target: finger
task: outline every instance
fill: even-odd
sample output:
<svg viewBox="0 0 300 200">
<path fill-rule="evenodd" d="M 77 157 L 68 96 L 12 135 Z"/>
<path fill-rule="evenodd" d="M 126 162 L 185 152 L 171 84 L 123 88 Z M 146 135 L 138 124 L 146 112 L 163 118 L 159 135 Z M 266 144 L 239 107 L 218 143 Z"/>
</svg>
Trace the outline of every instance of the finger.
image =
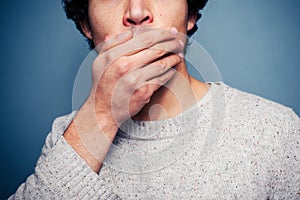
<svg viewBox="0 0 300 200">
<path fill-rule="evenodd" d="M 173 28 L 169 29 L 157 29 L 145 32 L 137 36 L 126 42 L 122 45 L 114 46 L 114 48 L 110 48 L 110 50 L 105 52 L 110 61 L 111 62 L 115 61 L 118 58 L 122 56 L 126 56 L 132 55 L 145 49 L 149 48 L 158 43 L 169 40 L 174 39 L 177 35 L 178 34 L 177 29 Z"/>
<path fill-rule="evenodd" d="M 148 81 L 162 75 L 168 71 L 171 68 L 177 64 L 181 61 L 181 59 L 178 55 L 174 54 L 172 54 L 142 68 L 138 68 L 134 70 L 132 70 L 128 72 L 122 77 L 122 81 L 124 81 L 124 85 L 129 85 L 128 90 L 133 91 L 141 87 Z"/>
<path fill-rule="evenodd" d="M 168 57 L 168 54 L 178 53 L 179 56 L 183 57 L 182 52 L 184 48 L 183 42 L 181 41 L 172 40 L 164 42 L 163 42 L 156 45 L 138 53 L 130 56 L 124 56 L 118 59 L 114 64 L 121 67 L 119 69 L 115 69 L 121 71 L 120 75 L 122 75 L 130 71 L 131 71 L 135 70 L 139 68 L 143 68 L 146 65 L 150 64 L 150 63 L 158 61 L 158 62 L 157 64 L 165 64 L 163 63 L 159 63 L 162 61 L 159 61 L 165 57 Z M 118 73 L 117 70 L 116 73 Z"/>
<path fill-rule="evenodd" d="M 134 60 L 134 67 L 136 68 L 141 67 L 148 64 L 153 62 L 168 54 L 172 54 L 175 53 L 179 55 L 181 57 L 183 57 L 184 45 L 184 43 L 180 40 L 171 40 L 169 41 L 163 42 L 155 45 L 149 48 L 130 56 L 130 59 Z"/>
<path fill-rule="evenodd" d="M 173 67 L 182 61 L 181 57 L 175 54 L 172 54 L 157 61 L 153 63 L 142 68 L 140 68 L 136 70 L 139 75 L 143 78 L 145 82 L 155 78 L 162 75 L 172 68 Z"/>
<path fill-rule="evenodd" d="M 163 43 L 164 41 L 175 40 L 180 43 L 179 46 L 185 46 L 184 45 L 183 41 L 185 41 L 187 37 L 183 34 L 179 33 L 178 32 L 176 28 L 173 28 L 169 29 L 154 29 L 156 30 L 146 32 L 142 34 L 137 37 L 133 37 L 133 39 L 129 41 L 133 44 L 129 44 L 131 45 L 131 51 L 126 55 L 134 54 L 145 49 L 148 49 L 156 45 L 157 45 L 156 49 L 164 49 L 167 51 L 171 51 L 174 49 L 167 49 L 168 45 L 165 45 L 169 43 Z M 177 47 L 179 47 L 178 46 L 174 46 Z"/>
<path fill-rule="evenodd" d="M 104 54 L 104 52 L 108 51 L 108 50 L 125 42 L 132 38 L 132 31 L 130 30 L 124 32 L 114 36 L 110 35 L 109 34 L 105 36 L 105 41 L 97 46 L 95 49 L 98 53 L 98 55 Z M 101 56 L 97 56 L 93 63 L 93 71 L 97 71 L 98 76 L 101 77 L 104 71 L 108 66 L 107 64 L 111 62 L 108 58 Z"/>
<path fill-rule="evenodd" d="M 152 86 L 154 91 L 155 91 L 159 88 L 164 85 L 171 79 L 172 79 L 177 72 L 177 70 L 172 68 L 171 68 L 163 74 L 147 81 L 146 84 L 148 84 Z"/>
<path fill-rule="evenodd" d="M 114 36 L 108 35 L 105 36 L 105 41 L 96 47 L 97 52 L 99 52 L 99 54 L 103 53 L 114 47 L 123 43 L 127 41 L 132 38 L 132 31 L 130 30 L 123 32 Z"/>
<path fill-rule="evenodd" d="M 145 102 L 149 101 L 154 92 L 158 90 L 161 86 L 165 85 L 176 73 L 177 72 L 176 70 L 171 68 L 168 71 L 161 75 L 144 83 L 144 84 L 134 90 L 134 92 L 132 96 L 134 98 L 137 100 Z"/>
</svg>

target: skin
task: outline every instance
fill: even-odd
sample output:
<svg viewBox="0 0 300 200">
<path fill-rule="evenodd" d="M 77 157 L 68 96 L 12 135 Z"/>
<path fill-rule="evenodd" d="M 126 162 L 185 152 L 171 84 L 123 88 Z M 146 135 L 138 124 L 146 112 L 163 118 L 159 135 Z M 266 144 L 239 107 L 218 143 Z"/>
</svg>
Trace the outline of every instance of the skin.
<svg viewBox="0 0 300 200">
<path fill-rule="evenodd" d="M 89 15 L 88 21 L 82 21 L 81 25 L 86 36 L 94 42 L 99 53 L 93 64 L 92 76 L 93 80 L 90 95 L 71 123 L 64 135 L 65 138 L 74 149 L 97 174 L 101 167 L 120 124 L 131 117 L 135 120 L 159 120 L 176 116 L 194 104 L 205 95 L 208 89 L 207 85 L 194 79 L 188 74 L 183 57 L 185 38 L 181 36 L 192 28 L 195 22 L 195 17 L 187 15 L 187 0 L 155 0 L 151 1 L 135 0 L 90 0 L 88 9 Z M 141 33 L 136 34 L 137 30 Z"/>
</svg>

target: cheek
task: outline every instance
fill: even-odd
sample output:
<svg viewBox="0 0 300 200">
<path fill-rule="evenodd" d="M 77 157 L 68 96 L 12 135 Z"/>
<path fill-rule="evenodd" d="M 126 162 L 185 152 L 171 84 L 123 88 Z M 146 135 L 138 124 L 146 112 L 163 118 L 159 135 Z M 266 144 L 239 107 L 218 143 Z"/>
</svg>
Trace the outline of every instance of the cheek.
<svg viewBox="0 0 300 200">
<path fill-rule="evenodd" d="M 110 21 L 104 12 L 99 10 L 97 6 L 93 7 L 92 6 L 89 10 L 89 20 L 90 30 L 95 44 L 102 40 L 103 42 L 105 35 L 105 31 L 106 33 L 105 27 L 107 27 L 108 26 L 104 24 L 106 24 Z"/>
<path fill-rule="evenodd" d="M 103 13 L 101 16 L 99 15 L 90 16 L 93 17 L 90 24 L 94 42 L 95 44 L 99 44 L 100 42 L 104 41 L 106 36 L 109 35 L 114 35 L 120 33 L 123 29 L 124 28 L 120 27 L 122 24 L 122 20 L 118 19 L 113 14 L 112 16 L 110 11 L 110 15 Z"/>
<path fill-rule="evenodd" d="M 167 25 L 168 26 L 173 26 L 177 27 L 180 32 L 185 32 L 187 28 L 188 17 L 187 16 L 187 5 L 186 5 L 180 0 L 175 0 L 179 2 L 173 4 L 169 3 L 169 4 L 161 7 L 165 8 L 168 7 L 168 9 L 164 9 L 160 8 L 159 10 L 159 14 L 157 16 L 160 18 L 156 20 L 158 20 L 163 24 Z M 187 0 L 183 0 L 185 1 Z"/>
<path fill-rule="evenodd" d="M 105 24 L 102 23 L 106 23 L 104 22 L 106 21 L 98 20 L 95 18 L 94 17 L 92 21 L 90 21 L 90 23 L 91 31 L 94 43 L 95 43 L 95 45 L 99 44 L 100 42 L 104 41 L 105 37 L 109 31 L 107 29 L 106 31 L 106 27 Z"/>
</svg>

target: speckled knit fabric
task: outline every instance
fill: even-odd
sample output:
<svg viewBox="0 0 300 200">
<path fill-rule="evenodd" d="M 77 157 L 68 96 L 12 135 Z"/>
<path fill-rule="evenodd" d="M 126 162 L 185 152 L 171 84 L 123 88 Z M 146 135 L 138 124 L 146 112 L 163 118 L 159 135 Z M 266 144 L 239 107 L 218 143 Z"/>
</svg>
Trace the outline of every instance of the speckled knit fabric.
<svg viewBox="0 0 300 200">
<path fill-rule="evenodd" d="M 20 199 L 25 197 L 27 199 L 269 199 L 300 199 L 300 119 L 291 109 L 257 96 L 242 92 L 232 88 L 222 83 L 213 83 L 209 93 L 194 106 L 178 116 L 166 120 L 146 122 L 137 122 L 129 121 L 123 124 L 116 137 L 99 175 L 94 173 L 80 157 L 74 151 L 63 138 L 62 134 L 72 119 L 74 114 L 56 119 L 53 125 L 52 131 L 48 136 L 40 158 L 35 169 L 35 173 L 28 178 L 10 198 Z"/>
</svg>

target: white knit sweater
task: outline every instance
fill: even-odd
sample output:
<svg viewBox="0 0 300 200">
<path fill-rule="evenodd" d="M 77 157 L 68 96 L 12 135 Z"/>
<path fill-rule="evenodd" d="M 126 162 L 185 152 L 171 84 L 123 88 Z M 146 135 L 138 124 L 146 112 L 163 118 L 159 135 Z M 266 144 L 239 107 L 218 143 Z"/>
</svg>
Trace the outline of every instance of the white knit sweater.
<svg viewBox="0 0 300 200">
<path fill-rule="evenodd" d="M 257 96 L 239 91 L 228 86 L 223 83 L 213 83 L 209 92 L 201 101 L 180 115 L 167 120 L 144 122 L 137 122 L 129 121 L 123 124 L 116 137 L 99 175 L 95 173 L 65 140 L 62 135 L 74 116 L 74 114 L 58 118 L 54 121 L 51 133 L 47 137 L 46 142 L 36 166 L 35 171 L 18 189 L 9 199 L 147 199 L 300 199 L 300 119 L 291 109 Z"/>
</svg>

